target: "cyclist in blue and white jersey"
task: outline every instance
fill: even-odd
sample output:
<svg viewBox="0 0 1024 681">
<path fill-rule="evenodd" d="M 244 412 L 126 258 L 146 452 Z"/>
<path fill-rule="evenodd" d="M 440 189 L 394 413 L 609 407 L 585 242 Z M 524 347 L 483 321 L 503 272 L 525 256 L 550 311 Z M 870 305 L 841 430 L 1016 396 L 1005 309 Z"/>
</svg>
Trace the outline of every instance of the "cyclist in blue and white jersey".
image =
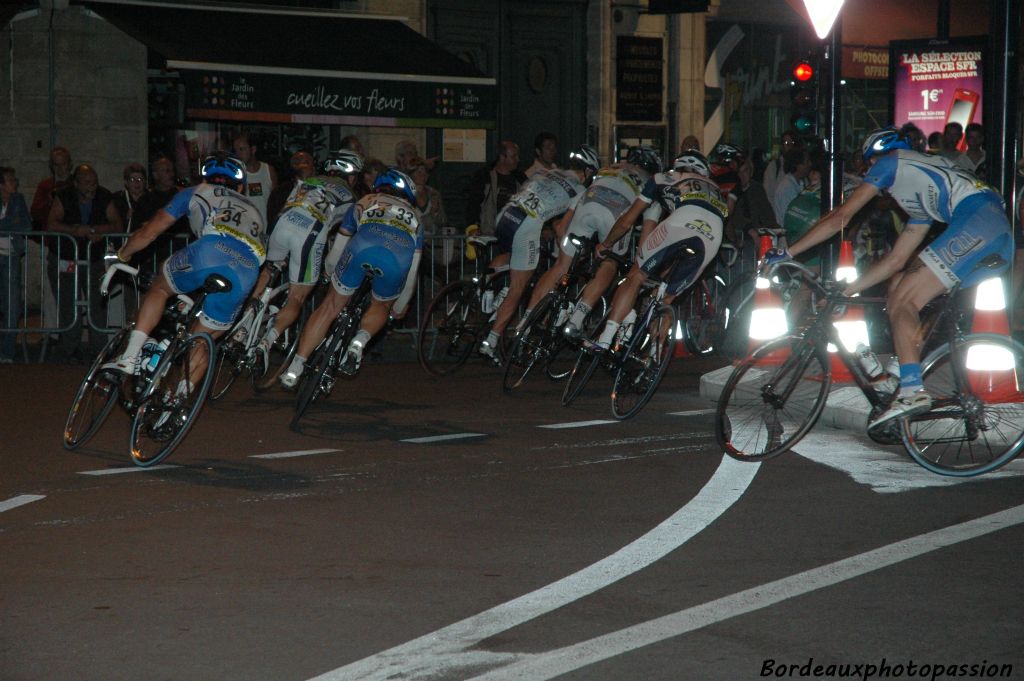
<svg viewBox="0 0 1024 681">
<path fill-rule="evenodd" d="M 163 264 L 159 275 L 144 298 L 124 354 L 116 360 L 105 365 L 104 369 L 133 374 L 137 372 L 142 348 L 161 318 L 169 297 L 201 288 L 209 274 L 220 274 L 232 284 L 229 291 L 209 294 L 206 298 L 194 332 L 207 332 L 216 338 L 230 328 L 254 284 L 265 256 L 265 225 L 260 211 L 250 198 L 242 194 L 245 181 L 245 166 L 241 161 L 225 152 L 219 152 L 204 159 L 201 168 L 202 183 L 178 192 L 164 208 L 132 234 L 118 252 L 107 257 L 108 261 L 128 262 L 132 255 L 144 249 L 180 218 L 188 216 L 192 231 L 197 240 L 171 255 Z M 197 348 L 204 356 L 193 358 L 194 375 L 200 375 L 208 360 L 201 344 Z"/>
<path fill-rule="evenodd" d="M 295 386 L 303 370 L 306 360 L 325 337 L 329 328 L 368 274 L 372 274 L 372 302 L 362 317 L 360 328 L 346 350 L 340 369 L 343 373 L 354 375 L 359 369 L 364 348 L 373 336 L 384 328 L 393 306 L 398 316 L 404 312 L 414 290 L 423 241 L 423 227 L 420 214 L 416 207 L 416 195 L 414 181 L 402 171 L 392 168 L 379 175 L 373 184 L 374 193 L 362 197 L 348 213 L 340 228 L 339 238 L 343 240 L 343 251 L 331 278 L 332 288 L 307 322 L 300 338 L 295 358 L 279 379 L 284 387 L 291 388 Z"/>
<path fill-rule="evenodd" d="M 943 158 L 912 151 L 910 142 L 893 127 L 870 132 L 862 146 L 862 157 L 870 165 L 863 180 L 843 204 L 818 221 L 812 229 L 786 251 L 772 250 L 764 258 L 770 265 L 802 253 L 839 232 L 862 207 L 882 192 L 891 195 L 911 218 L 889 253 L 844 290 L 846 295 L 854 295 L 894 276 L 888 296 L 888 309 L 895 350 L 900 362 L 900 391 L 891 407 L 868 425 L 872 429 L 891 420 L 928 412 L 933 401 L 924 389 L 920 364 L 921 321 L 918 313 L 927 302 L 955 286 L 970 287 L 1001 272 L 993 269 L 975 270 L 975 266 L 988 255 L 1000 255 L 1007 265 L 1012 261 L 1014 241 L 1000 195 L 969 172 Z M 934 220 L 948 224 L 943 232 L 911 261 Z"/>
<path fill-rule="evenodd" d="M 352 151 L 342 150 L 330 153 L 323 166 L 324 175 L 310 177 L 297 183 L 275 223 L 270 239 L 267 252 L 267 263 L 283 263 L 287 257 L 289 288 L 287 303 L 277 314 L 274 324 L 257 346 L 257 350 L 266 362 L 267 353 L 274 342 L 298 317 L 304 302 L 320 278 L 329 236 L 334 233 L 356 201 L 351 186 L 363 163 L 362 157 Z M 265 266 L 254 289 L 254 295 L 259 295 L 270 279 L 270 271 Z M 331 263 L 336 263 L 341 250 Z"/>
<path fill-rule="evenodd" d="M 498 254 L 489 266 L 496 271 L 507 267 L 511 270 L 508 292 L 498 308 L 490 332 L 480 347 L 480 354 L 494 359 L 499 341 L 512 317 L 532 274 L 539 264 L 541 235 L 544 224 L 574 208 L 600 167 L 599 158 L 595 150 L 587 145 L 582 145 L 569 154 L 569 170 L 538 168 L 530 177 L 529 181 L 511 198 L 498 215 L 496 227 Z"/>
<path fill-rule="evenodd" d="M 643 214 L 643 224 L 636 255 L 636 260 L 626 278 L 616 290 L 607 320 L 596 342 L 587 346 L 600 351 L 608 348 L 623 320 L 634 306 L 641 287 L 651 274 L 668 283 L 664 303 L 671 304 L 674 298 L 691 286 L 716 256 L 722 243 L 723 225 L 728 212 L 726 199 L 715 182 L 710 179 L 710 164 L 700 152 L 690 149 L 674 159 L 672 170 L 656 175 L 645 186 L 641 195 L 630 209 L 617 222 L 607 237 L 598 247 L 599 254 L 629 230 L 639 214 Z M 583 321 L 579 310 L 575 310 L 572 319 L 577 325 Z"/>
<path fill-rule="evenodd" d="M 650 178 L 661 170 L 661 158 L 654 149 L 646 146 L 640 146 L 629 149 L 625 161 L 600 170 L 589 188 L 575 208 L 566 213 L 556 229 L 560 242 L 561 253 L 556 263 L 541 278 L 535 288 L 524 318 L 528 317 L 530 312 L 567 272 L 577 250 L 570 239 L 572 235 L 586 240 L 596 234 L 600 240 L 605 240 L 617 219 L 630 208 Z M 616 271 L 614 267 L 608 266 L 599 269 L 594 278 L 595 286 L 603 286 L 602 291 L 610 284 Z M 625 253 L 629 241 L 621 239 L 612 246 L 617 254 Z"/>
</svg>

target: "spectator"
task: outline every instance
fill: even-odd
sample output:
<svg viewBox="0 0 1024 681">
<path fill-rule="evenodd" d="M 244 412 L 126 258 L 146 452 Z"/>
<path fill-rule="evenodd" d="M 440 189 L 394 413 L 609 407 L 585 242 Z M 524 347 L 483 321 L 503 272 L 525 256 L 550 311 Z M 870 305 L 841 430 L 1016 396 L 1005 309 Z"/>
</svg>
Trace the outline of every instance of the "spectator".
<svg viewBox="0 0 1024 681">
<path fill-rule="evenodd" d="M 801 146 L 783 155 L 783 175 L 776 187 L 773 202 L 777 224 L 784 225 L 785 215 L 791 201 L 799 195 L 804 188 L 811 168 L 809 151 Z"/>
<path fill-rule="evenodd" d="M 126 166 L 123 171 L 123 178 L 124 188 L 116 193 L 113 197 L 113 204 L 118 213 L 125 232 L 131 232 L 133 228 L 138 227 L 141 223 L 133 222 L 134 212 L 140 199 L 145 193 L 147 189 L 146 176 L 146 170 L 141 164 L 133 163 Z"/>
<path fill-rule="evenodd" d="M 99 333 L 90 332 L 87 349 L 84 355 L 81 344 L 84 315 L 75 313 L 76 299 L 88 299 L 91 304 L 87 314 L 94 325 L 105 326 L 104 304 L 98 293 L 98 284 L 103 275 L 104 235 L 123 231 L 120 218 L 113 204 L 111 192 L 99 185 L 96 171 L 89 164 L 79 164 L 73 172 L 71 185 L 57 192 L 50 210 L 47 226 L 48 231 L 72 235 L 77 251 L 65 240 L 55 246 L 55 257 L 49 258 L 49 272 L 52 286 L 57 293 L 59 325 L 71 327 L 59 334 L 58 359 L 73 362 L 83 362 L 99 352 L 105 342 Z M 75 287 L 77 268 L 85 265 L 86 270 L 78 272 L 78 291 Z M 92 296 L 85 295 L 90 288 Z"/>
<path fill-rule="evenodd" d="M 432 171 L 438 161 L 438 157 L 421 157 L 416 143 L 411 140 L 405 139 L 396 144 L 395 151 L 395 166 L 400 170 L 408 174 L 410 171 L 410 162 L 415 158 L 420 158 L 424 159 L 428 170 Z"/>
<path fill-rule="evenodd" d="M 701 151 L 700 142 L 696 136 L 692 135 L 688 135 L 682 140 L 681 147 L 681 153 L 692 150 L 697 151 Z"/>
<path fill-rule="evenodd" d="M 176 180 L 174 163 L 168 156 L 160 155 L 151 164 L 152 187 L 139 198 L 134 210 L 132 228 L 137 229 L 151 219 L 170 202 L 179 190 Z M 159 235 L 150 246 L 140 252 L 136 260 L 144 271 L 156 271 L 157 266 L 175 249 L 175 244 L 179 247 L 186 245 L 184 235 L 188 235 L 190 231 L 187 217 L 179 220 L 170 228 Z"/>
<path fill-rule="evenodd" d="M 780 181 L 785 174 L 784 165 L 784 158 L 787 153 L 802 146 L 798 134 L 793 130 L 785 130 L 780 137 L 780 151 L 768 161 L 763 174 L 762 183 L 776 213 L 780 213 L 774 202 L 775 192 Z"/>
<path fill-rule="evenodd" d="M 368 158 L 364 160 L 362 171 L 359 174 L 353 189 L 357 197 L 360 198 L 366 194 L 371 193 L 373 185 L 378 175 L 384 172 L 387 168 L 383 162 L 375 158 Z"/>
<path fill-rule="evenodd" d="M 942 148 L 942 133 L 937 131 L 930 133 L 927 139 L 927 153 L 932 154 L 938 154 Z"/>
<path fill-rule="evenodd" d="M 447 220 L 441 194 L 438 190 L 427 184 L 430 172 L 425 159 L 415 157 L 409 160 L 409 173 L 416 185 L 416 207 L 421 211 L 424 228 L 424 233 L 430 235 L 437 234 L 439 229 L 446 226 Z"/>
<path fill-rule="evenodd" d="M 537 171 L 543 168 L 548 169 L 556 169 L 557 167 L 555 160 L 557 153 L 557 138 L 553 133 L 547 132 L 541 132 L 536 135 L 534 142 L 534 161 L 526 171 L 526 176 L 530 177 Z"/>
<path fill-rule="evenodd" d="M 984 133 L 982 125 L 977 123 L 970 123 L 965 130 L 965 137 L 966 149 L 963 153 L 961 159 L 964 163 L 972 166 L 971 169 L 978 177 L 984 179 L 987 173 L 985 165 L 986 157 L 986 153 L 984 149 Z"/>
<path fill-rule="evenodd" d="M 926 153 L 926 140 L 923 131 L 916 125 L 908 122 L 901 127 L 900 132 L 910 143 L 913 150 L 922 153 Z"/>
<path fill-rule="evenodd" d="M 232 148 L 235 156 L 246 164 L 246 185 L 244 194 L 250 197 L 255 205 L 260 209 L 264 224 L 266 224 L 268 199 L 277 183 L 276 173 L 273 167 L 257 158 L 257 147 L 253 142 L 249 133 L 241 133 L 234 138 Z"/>
<path fill-rule="evenodd" d="M 498 212 L 526 181 L 526 176 L 519 168 L 519 149 L 515 143 L 507 140 L 499 143 L 498 153 L 495 159 L 489 166 L 480 169 L 472 176 L 467 194 L 466 215 L 467 233 L 479 232 L 484 235 L 495 235 L 495 219 Z"/>
<path fill-rule="evenodd" d="M 737 265 L 740 271 L 751 271 L 756 260 L 759 238 L 758 229 L 764 227 L 777 227 L 773 209 L 762 184 L 753 179 L 753 163 L 750 157 L 741 157 L 737 169 L 738 181 L 733 190 L 736 200 L 735 206 L 730 212 L 724 228 L 725 235 L 739 250 L 739 259 Z"/>
<path fill-rule="evenodd" d="M 955 122 L 951 122 L 946 124 L 942 134 L 942 145 L 938 154 L 960 167 L 973 172 L 973 166 L 957 148 L 963 136 L 963 128 L 960 123 Z"/>
<path fill-rule="evenodd" d="M 360 155 L 361 157 L 366 158 L 366 154 L 360 139 L 355 135 L 348 135 L 341 139 L 340 146 L 341 149 L 353 151 Z"/>
<path fill-rule="evenodd" d="M 53 201 L 53 196 L 55 192 L 69 185 L 72 166 L 70 152 L 64 146 L 56 146 L 51 150 L 49 163 L 50 175 L 39 182 L 36 187 L 30 211 L 34 229 L 40 231 L 46 230 L 50 208 Z"/>
<path fill-rule="evenodd" d="M 25 252 L 25 241 L 22 237 L 0 236 L 0 327 L 14 329 L 18 327 L 22 305 L 22 276 L 21 259 Z M 32 232 L 31 216 L 24 198 L 18 191 L 19 184 L 14 169 L 9 167 L 0 167 L 0 233 L 9 232 Z M 0 364 L 10 364 L 15 360 L 17 332 L 13 331 L 0 332 Z"/>
<path fill-rule="evenodd" d="M 268 220 L 267 225 L 269 234 L 272 230 L 278 216 L 287 202 L 289 197 L 296 186 L 302 181 L 316 174 L 316 166 L 314 158 L 309 152 L 300 150 L 295 152 L 290 159 L 290 176 L 275 186 L 268 199 L 267 206 Z"/>
</svg>

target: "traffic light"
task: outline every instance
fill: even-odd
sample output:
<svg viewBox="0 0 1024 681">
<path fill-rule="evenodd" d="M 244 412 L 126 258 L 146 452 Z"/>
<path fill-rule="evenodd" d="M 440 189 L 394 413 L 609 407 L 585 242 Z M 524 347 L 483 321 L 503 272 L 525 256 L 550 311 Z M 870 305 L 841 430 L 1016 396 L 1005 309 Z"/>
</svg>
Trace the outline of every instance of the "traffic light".
<svg viewBox="0 0 1024 681">
<path fill-rule="evenodd" d="M 802 59 L 795 63 L 792 70 L 791 91 L 791 103 L 792 109 L 791 128 L 795 130 L 801 135 L 807 137 L 816 136 L 818 125 L 818 75 L 816 66 L 811 59 Z"/>
</svg>

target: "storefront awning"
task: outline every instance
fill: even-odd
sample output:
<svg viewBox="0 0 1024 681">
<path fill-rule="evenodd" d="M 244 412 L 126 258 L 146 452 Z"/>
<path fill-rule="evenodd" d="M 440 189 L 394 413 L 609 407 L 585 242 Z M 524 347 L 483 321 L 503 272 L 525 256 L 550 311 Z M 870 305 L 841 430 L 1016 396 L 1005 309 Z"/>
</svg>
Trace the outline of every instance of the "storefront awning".
<svg viewBox="0 0 1024 681">
<path fill-rule="evenodd" d="M 89 0 L 83 4 L 122 31 L 146 45 L 169 69 L 178 71 L 186 87 L 186 116 L 196 119 L 381 126 L 494 128 L 496 113 L 496 82 L 396 19 L 388 17 L 282 9 L 203 6 L 105 0 Z"/>
</svg>

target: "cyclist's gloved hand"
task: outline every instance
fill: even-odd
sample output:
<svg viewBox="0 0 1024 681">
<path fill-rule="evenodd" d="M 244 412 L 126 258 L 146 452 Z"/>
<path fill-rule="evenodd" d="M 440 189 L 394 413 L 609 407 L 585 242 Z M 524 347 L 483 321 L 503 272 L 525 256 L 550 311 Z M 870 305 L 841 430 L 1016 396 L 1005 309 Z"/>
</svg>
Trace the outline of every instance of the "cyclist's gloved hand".
<svg viewBox="0 0 1024 681">
<path fill-rule="evenodd" d="M 766 267 L 770 267 L 786 261 L 792 260 L 792 256 L 787 249 L 771 248 L 764 254 L 763 262 Z"/>
</svg>

